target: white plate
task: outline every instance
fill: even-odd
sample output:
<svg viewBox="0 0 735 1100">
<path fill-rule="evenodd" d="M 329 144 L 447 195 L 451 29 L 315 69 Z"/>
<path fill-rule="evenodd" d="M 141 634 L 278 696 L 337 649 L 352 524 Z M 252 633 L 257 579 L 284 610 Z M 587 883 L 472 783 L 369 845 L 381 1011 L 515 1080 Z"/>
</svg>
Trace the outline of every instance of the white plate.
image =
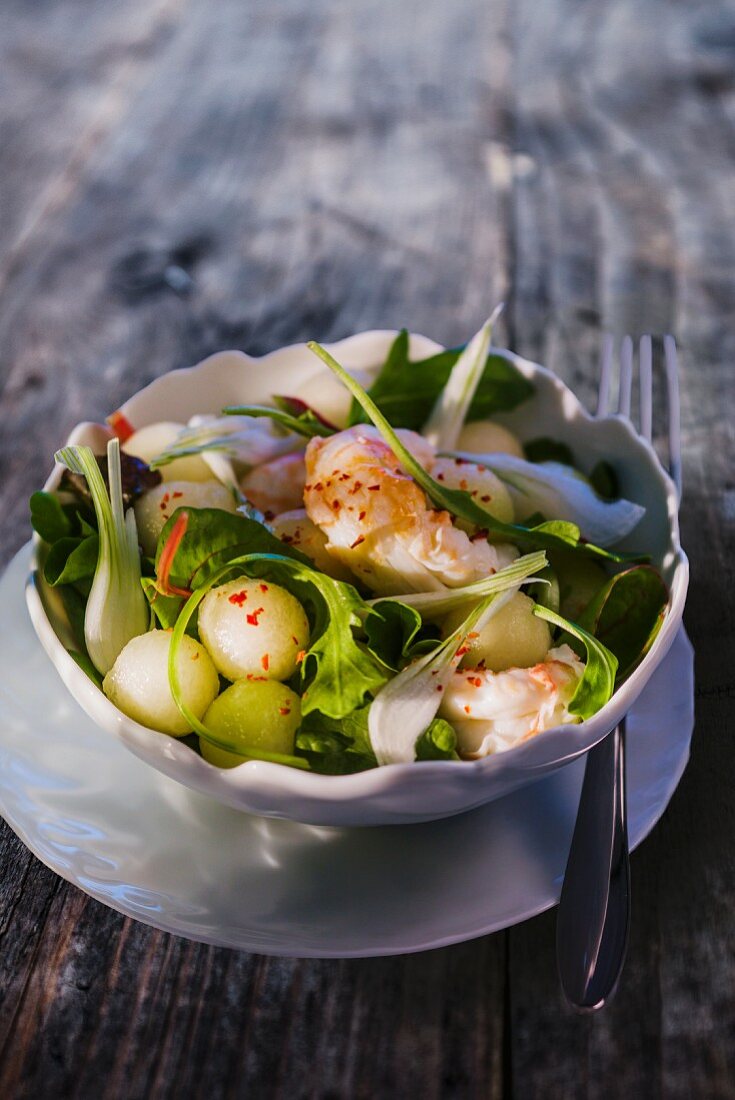
<svg viewBox="0 0 735 1100">
<path fill-rule="evenodd" d="M 325 828 L 244 815 L 191 790 L 146 765 L 92 722 L 71 697 L 49 663 L 27 617 L 22 594 L 30 553 L 27 547 L 17 555 L 0 582 L 0 601 L 7 628 L 0 633 L 0 812 L 29 848 L 49 867 L 106 905 L 158 928 L 198 940 L 268 954 L 321 957 L 373 956 L 417 951 L 477 937 L 517 923 L 553 905 L 558 898 L 582 777 L 582 760 L 474 812 L 427 824 L 358 828 Z M 665 808 L 687 763 L 693 720 L 693 653 L 683 629 L 630 712 L 628 742 L 630 838 L 634 846 L 646 836 Z"/>
<path fill-rule="evenodd" d="M 424 821 L 466 811 L 537 780 L 596 743 L 625 715 L 676 637 L 681 622 L 688 579 L 688 562 L 679 545 L 677 496 L 674 485 L 664 473 L 651 446 L 636 435 L 630 423 L 616 416 L 595 421 L 583 408 L 573 393 L 549 371 L 504 351 L 535 389 L 532 397 L 511 413 L 499 417 L 526 439 L 545 434 L 570 444 L 590 468 L 601 458 L 614 461 L 622 494 L 646 507 L 646 514 L 621 548 L 648 550 L 670 588 L 670 609 L 647 656 L 602 709 L 583 723 L 561 726 L 518 744 L 512 750 L 467 762 L 439 761 L 390 765 L 345 776 L 326 776 L 256 760 L 232 769 L 215 768 L 181 741 L 144 727 L 119 711 L 74 662 L 64 647 L 65 622 L 58 595 L 42 582 L 40 571 L 30 576 L 26 598 L 40 640 L 72 695 L 94 721 L 157 770 L 222 803 L 252 813 L 286 818 L 314 825 L 382 825 Z M 329 393 L 347 396 L 304 345 L 294 345 L 255 359 L 235 351 L 218 353 L 196 366 L 162 375 L 123 405 L 121 410 L 136 428 L 159 420 L 186 419 L 196 412 L 214 412 L 231 403 L 269 401 L 277 378 L 279 392 L 301 394 L 321 403 Z M 396 333 L 376 331 L 357 334 L 329 347 L 346 368 L 364 377 L 381 364 Z M 100 446 L 105 428 L 83 423 L 73 431 L 70 442 Z M 435 353 L 440 345 L 413 334 L 410 353 L 415 359 Z M 61 470 L 57 468 L 46 487 L 55 485 Z"/>
</svg>

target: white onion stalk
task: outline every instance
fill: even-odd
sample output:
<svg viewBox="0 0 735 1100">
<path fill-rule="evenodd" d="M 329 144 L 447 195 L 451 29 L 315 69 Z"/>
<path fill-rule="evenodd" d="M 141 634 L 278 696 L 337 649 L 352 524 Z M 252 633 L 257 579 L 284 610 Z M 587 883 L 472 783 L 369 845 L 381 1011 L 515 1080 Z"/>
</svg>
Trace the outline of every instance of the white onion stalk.
<svg viewBox="0 0 735 1100">
<path fill-rule="evenodd" d="M 488 577 L 461 587 L 419 592 L 413 592 L 396 596 L 384 596 L 368 601 L 373 605 L 389 600 L 394 600 L 412 607 L 425 617 L 442 616 L 464 604 L 480 600 L 487 596 L 501 593 L 511 589 L 516 590 L 522 583 L 533 583 L 543 579 L 533 575 L 540 572 L 548 565 L 545 551 L 537 551 L 519 558 L 511 564 Z"/>
<path fill-rule="evenodd" d="M 519 587 L 517 583 L 508 591 L 487 596 L 469 612 L 466 618 L 455 631 L 432 652 L 416 660 L 385 685 L 376 696 L 368 711 L 368 726 L 370 741 L 379 765 L 395 763 L 409 763 L 414 761 L 416 741 L 435 717 L 449 681 L 463 654 L 463 643 L 470 632 L 481 629 L 512 597 Z"/>
<path fill-rule="evenodd" d="M 134 510 L 130 507 L 125 515 L 122 493 L 119 439 L 111 439 L 107 446 L 109 494 L 96 459 L 91 449 L 85 446 L 67 447 L 55 453 L 56 460 L 77 474 L 85 477 L 94 505 L 99 531 L 99 547 L 97 564 L 86 607 L 84 628 L 85 642 L 91 661 L 102 675 L 107 673 L 126 644 L 133 638 L 147 632 L 150 620 L 149 607 L 142 588 L 138 539 Z"/>
<path fill-rule="evenodd" d="M 533 463 L 509 454 L 494 454 L 480 455 L 457 451 L 451 457 L 460 458 L 492 470 L 507 485 L 518 515 L 529 515 L 537 511 L 551 518 L 573 522 L 578 526 L 583 537 L 602 547 L 615 545 L 634 529 L 645 513 L 645 507 L 624 499 L 605 501 L 599 497 L 585 477 L 568 466 L 555 462 Z"/>
<path fill-rule="evenodd" d="M 448 380 L 434 406 L 428 420 L 422 430 L 422 434 L 438 449 L 451 449 L 455 447 L 486 365 L 494 323 L 503 308 L 502 302 L 496 308 L 477 334 L 471 339 L 455 363 Z"/>
</svg>

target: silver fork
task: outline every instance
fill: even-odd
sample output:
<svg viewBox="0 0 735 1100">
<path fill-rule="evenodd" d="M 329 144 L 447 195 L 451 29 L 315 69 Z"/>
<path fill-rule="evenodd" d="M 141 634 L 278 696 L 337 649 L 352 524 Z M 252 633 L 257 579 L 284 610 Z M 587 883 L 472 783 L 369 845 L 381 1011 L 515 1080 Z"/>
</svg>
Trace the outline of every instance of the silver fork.
<svg viewBox="0 0 735 1100">
<path fill-rule="evenodd" d="M 557 960 L 562 987 L 569 1004 L 579 1012 L 591 1013 L 605 1006 L 615 991 L 624 963 L 630 927 L 630 870 L 627 828 L 624 721 L 589 751 L 576 822 L 567 863 L 557 919 Z M 676 345 L 672 335 L 664 336 L 668 418 L 669 471 L 681 496 L 680 410 Z M 639 343 L 640 436 L 652 440 L 653 399 L 652 337 L 643 335 Z M 633 340 L 626 335 L 620 345 L 618 413 L 630 421 L 634 360 Z M 614 339 L 608 335 L 602 342 L 597 417 L 608 416 L 614 356 Z"/>
</svg>

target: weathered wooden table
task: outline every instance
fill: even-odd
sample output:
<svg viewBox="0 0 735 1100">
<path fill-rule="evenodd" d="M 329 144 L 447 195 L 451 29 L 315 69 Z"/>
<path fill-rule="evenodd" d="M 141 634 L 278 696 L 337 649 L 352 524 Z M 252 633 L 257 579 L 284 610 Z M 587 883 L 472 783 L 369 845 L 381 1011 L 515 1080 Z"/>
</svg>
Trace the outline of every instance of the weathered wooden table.
<svg viewBox="0 0 735 1100">
<path fill-rule="evenodd" d="M 562 1006 L 555 974 L 553 913 L 484 940 L 414 957 L 351 962 L 280 960 L 227 952 L 164 935 L 103 908 L 46 871 L 6 828 L 0 834 L 0 1095 L 7 1098 L 285 1097 L 732 1097 L 735 1093 L 735 816 L 733 792 L 735 440 L 735 6 L 731 3 L 432 0 L 251 0 L 6 1 L 1 17 L 0 224 L 0 554 L 3 564 L 29 536 L 26 497 L 46 474 L 52 449 L 78 419 L 101 417 L 149 378 L 228 346 L 259 353 L 310 336 L 333 339 L 364 328 L 407 326 L 449 343 L 466 339 L 499 297 L 505 301 L 508 346 L 552 366 L 591 402 L 599 331 L 675 331 L 682 347 L 685 462 L 684 540 L 694 564 L 686 622 L 697 650 L 697 727 L 691 764 L 665 818 L 633 858 L 634 924 L 627 971 L 615 1003 L 598 1018 L 577 1019 Z"/>
</svg>

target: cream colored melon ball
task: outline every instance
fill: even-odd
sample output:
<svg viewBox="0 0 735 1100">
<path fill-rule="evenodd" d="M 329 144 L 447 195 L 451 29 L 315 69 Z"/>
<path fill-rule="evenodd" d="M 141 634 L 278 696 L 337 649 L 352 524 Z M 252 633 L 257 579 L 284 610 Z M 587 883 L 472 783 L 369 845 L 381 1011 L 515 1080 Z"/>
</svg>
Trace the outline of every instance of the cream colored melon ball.
<svg viewBox="0 0 735 1100">
<path fill-rule="evenodd" d="M 214 508 L 233 513 L 237 511 L 237 504 L 230 490 L 219 481 L 212 479 L 208 481 L 191 482 L 185 481 L 165 482 L 148 491 L 136 501 L 134 507 L 139 540 L 145 554 L 151 557 L 155 555 L 158 538 L 168 519 L 179 507 L 202 508 Z"/>
<path fill-rule="evenodd" d="M 287 686 L 275 680 L 239 680 L 226 689 L 211 705 L 204 716 L 204 723 L 211 732 L 237 750 L 254 749 L 288 755 L 293 754 L 295 735 L 300 723 L 300 697 Z M 249 759 L 247 752 L 230 752 L 212 744 L 204 738 L 200 738 L 200 747 L 203 757 L 210 763 L 220 767 L 233 767 Z"/>
<path fill-rule="evenodd" d="M 456 450 L 478 454 L 506 453 L 521 458 L 525 457 L 521 442 L 514 433 L 502 425 L 486 420 L 481 420 L 465 424 L 460 434 Z"/>
<path fill-rule="evenodd" d="M 210 590 L 200 604 L 198 623 L 199 635 L 219 672 L 228 679 L 234 681 L 247 676 L 254 676 L 277 680 L 286 680 L 297 670 L 301 654 L 309 647 L 309 623 L 302 604 L 285 589 L 268 581 L 242 576 Z"/>
<path fill-rule="evenodd" d="M 191 728 L 177 707 L 169 686 L 168 667 L 169 652 L 172 635 L 170 631 L 153 630 L 132 639 L 123 649 L 103 681 L 103 689 L 108 698 L 125 714 L 144 725 L 160 731 L 178 736 L 191 732 Z M 205 648 L 193 638 L 184 635 L 177 657 L 177 668 L 182 698 L 197 718 L 201 718 L 216 696 L 219 689 L 219 679 L 215 668 Z"/>
<path fill-rule="evenodd" d="M 173 422 L 158 422 L 139 429 L 132 434 L 122 447 L 124 451 L 149 463 L 173 445 L 180 432 L 184 430 L 185 425 Z M 176 459 L 158 469 L 164 481 L 205 481 L 212 478 L 212 470 L 200 455 L 192 455 Z"/>
<path fill-rule="evenodd" d="M 479 630 L 477 637 L 466 639 L 469 650 L 462 659 L 460 667 L 475 668 L 483 664 L 488 670 L 496 672 L 513 667 L 528 668 L 542 662 L 551 646 L 551 634 L 548 624 L 533 613 L 533 600 L 521 593 L 517 593 Z M 445 637 L 459 626 L 469 612 L 469 605 L 448 615 L 443 624 L 443 633 Z"/>
</svg>

